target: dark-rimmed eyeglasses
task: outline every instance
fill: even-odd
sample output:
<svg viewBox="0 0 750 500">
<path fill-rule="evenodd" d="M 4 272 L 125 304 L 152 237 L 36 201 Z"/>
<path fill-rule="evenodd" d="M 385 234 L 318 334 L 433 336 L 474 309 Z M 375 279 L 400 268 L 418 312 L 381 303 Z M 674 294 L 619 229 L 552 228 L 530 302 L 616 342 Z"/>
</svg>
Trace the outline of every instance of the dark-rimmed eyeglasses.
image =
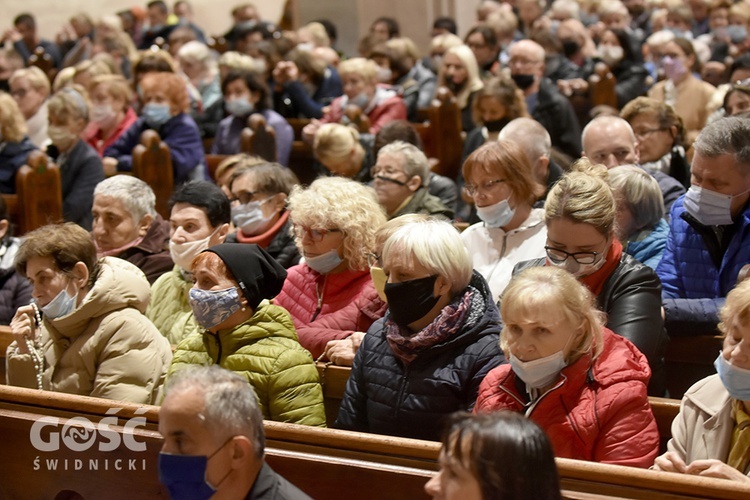
<svg viewBox="0 0 750 500">
<path fill-rule="evenodd" d="M 564 262 L 571 256 L 578 264 L 594 264 L 598 259 L 600 253 L 596 252 L 578 252 L 572 253 L 556 248 L 548 246 L 544 246 L 545 250 L 550 261 L 558 264 Z"/>
<path fill-rule="evenodd" d="M 306 234 L 313 242 L 318 242 L 322 240 L 328 233 L 341 232 L 341 230 L 336 228 L 324 229 L 320 229 L 312 228 L 298 224 L 293 224 L 292 228 L 293 232 L 296 238 L 303 239 Z"/>
<path fill-rule="evenodd" d="M 474 184 L 466 184 L 465 189 L 468 194 L 473 197 L 481 191 L 486 193 L 491 191 L 498 185 L 508 181 L 505 179 L 499 179 L 487 181 L 478 185 Z"/>
</svg>

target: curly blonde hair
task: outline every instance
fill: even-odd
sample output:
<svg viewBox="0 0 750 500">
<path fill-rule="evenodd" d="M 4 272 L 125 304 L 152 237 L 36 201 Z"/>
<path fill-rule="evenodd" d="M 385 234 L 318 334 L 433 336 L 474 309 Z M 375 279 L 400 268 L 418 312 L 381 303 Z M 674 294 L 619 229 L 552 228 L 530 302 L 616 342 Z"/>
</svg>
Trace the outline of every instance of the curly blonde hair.
<svg viewBox="0 0 750 500">
<path fill-rule="evenodd" d="M 386 214 L 377 199 L 374 189 L 352 180 L 341 177 L 324 177 L 316 180 L 309 187 L 295 186 L 290 195 L 288 205 L 291 221 L 296 224 L 318 229 L 338 228 L 343 233 L 343 257 L 347 260 L 350 270 L 367 270 L 367 252 L 374 252 L 376 231 L 386 222 Z M 302 249 L 301 238 L 294 237 L 297 248 Z"/>
<path fill-rule="evenodd" d="M 530 267 L 513 278 L 503 293 L 501 301 L 501 314 L 504 325 L 500 337 L 500 348 L 509 356 L 508 325 L 534 321 L 541 316 L 549 318 L 553 314 L 560 320 L 566 320 L 572 325 L 580 325 L 583 334 L 578 344 L 572 349 L 567 362 L 572 363 L 588 352 L 595 358 L 601 353 L 603 346 L 602 332 L 605 321 L 605 315 L 595 307 L 593 295 L 573 275 L 562 269 L 552 266 Z"/>
</svg>

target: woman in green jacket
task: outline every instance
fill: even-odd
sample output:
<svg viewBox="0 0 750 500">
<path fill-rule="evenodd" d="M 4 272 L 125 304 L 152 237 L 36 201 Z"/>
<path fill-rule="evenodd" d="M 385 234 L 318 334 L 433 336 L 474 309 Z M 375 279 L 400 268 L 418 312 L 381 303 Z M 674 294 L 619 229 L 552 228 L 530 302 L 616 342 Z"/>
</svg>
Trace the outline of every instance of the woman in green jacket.
<svg viewBox="0 0 750 500">
<path fill-rule="evenodd" d="M 201 330 L 188 336 L 178 344 L 168 376 L 190 365 L 208 365 L 215 364 L 244 376 L 253 387 L 265 419 L 306 425 L 325 426 L 325 414 L 322 390 L 316 368 L 310 353 L 300 346 L 292 320 L 285 309 L 271 304 L 266 300 L 279 294 L 287 272 L 261 248 L 254 244 L 222 244 L 214 246 L 203 252 L 192 262 L 194 284 L 189 293 L 189 301 Z"/>
</svg>

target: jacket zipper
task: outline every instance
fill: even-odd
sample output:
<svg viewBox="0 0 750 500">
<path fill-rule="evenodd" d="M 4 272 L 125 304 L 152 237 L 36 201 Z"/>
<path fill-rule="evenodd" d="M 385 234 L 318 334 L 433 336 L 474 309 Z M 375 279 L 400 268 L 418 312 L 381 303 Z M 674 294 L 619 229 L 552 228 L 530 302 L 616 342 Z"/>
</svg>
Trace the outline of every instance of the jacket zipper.
<svg viewBox="0 0 750 500">
<path fill-rule="evenodd" d="M 222 344 L 220 338 L 218 334 L 214 334 L 210 332 L 206 332 L 208 333 L 213 337 L 214 337 L 218 347 L 218 354 L 217 359 L 214 364 L 220 365 L 220 362 L 222 354 Z"/>
<path fill-rule="evenodd" d="M 321 291 L 319 287 L 317 281 L 316 284 L 317 306 L 310 322 L 316 321 L 315 320 L 321 312 L 324 295 L 327 281 L 327 274 L 324 276 L 323 287 Z"/>
<path fill-rule="evenodd" d="M 547 391 L 534 401 L 529 403 L 525 403 L 503 385 L 500 385 L 500 389 L 510 396 L 521 405 L 522 408 L 524 408 L 524 414 L 528 419 L 531 414 L 540 401 L 552 392 L 562 386 L 567 379 L 565 375 L 561 375 L 563 379 L 557 384 Z"/>
<path fill-rule="evenodd" d="M 397 406 L 394 407 L 396 414 L 395 416 L 397 425 L 399 425 L 400 417 L 399 419 L 400 413 L 399 408 L 402 408 L 403 397 L 405 390 L 406 383 L 408 379 L 411 363 L 405 367 L 407 368 L 401 378 L 401 382 L 397 399 Z"/>
</svg>

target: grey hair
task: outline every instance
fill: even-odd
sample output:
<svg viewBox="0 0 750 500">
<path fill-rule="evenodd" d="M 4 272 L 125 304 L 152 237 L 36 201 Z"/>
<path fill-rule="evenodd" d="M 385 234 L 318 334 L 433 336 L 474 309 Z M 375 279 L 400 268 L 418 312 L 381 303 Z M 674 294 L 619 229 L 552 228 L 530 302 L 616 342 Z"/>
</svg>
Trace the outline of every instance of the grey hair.
<svg viewBox="0 0 750 500">
<path fill-rule="evenodd" d="M 724 155 L 733 155 L 736 162 L 743 166 L 743 173 L 750 172 L 750 120 L 738 117 L 727 117 L 715 121 L 703 128 L 695 141 L 694 146 L 695 151 L 705 158 L 714 158 Z"/>
<path fill-rule="evenodd" d="M 537 121 L 529 118 L 521 117 L 513 120 L 506 125 L 500 132 L 498 136 L 498 140 L 515 142 L 524 152 L 532 165 L 541 157 L 550 157 L 552 147 L 549 132 Z"/>
<path fill-rule="evenodd" d="M 262 458 L 264 453 L 265 439 L 262 414 L 254 390 L 244 377 L 216 365 L 206 366 L 190 366 L 174 374 L 168 381 L 165 388 L 165 395 L 188 391 L 201 391 L 204 396 L 204 409 L 201 415 L 207 428 L 219 442 L 240 434 L 251 440 L 257 457 Z"/>
<path fill-rule="evenodd" d="M 665 211 L 663 197 L 658 183 L 654 177 L 641 168 L 633 165 L 623 165 L 608 170 L 608 181 L 611 187 L 616 194 L 616 199 L 622 197 L 632 215 L 638 230 L 654 227 L 664 216 Z"/>
<path fill-rule="evenodd" d="M 157 213 L 155 207 L 155 195 L 150 186 L 143 181 L 133 176 L 127 175 L 117 175 L 100 182 L 95 188 L 94 193 L 94 197 L 99 195 L 112 197 L 121 201 L 126 210 L 129 212 L 135 223 L 139 223 L 146 214 L 156 217 Z"/>
<path fill-rule="evenodd" d="M 403 159 L 403 169 L 407 177 L 410 178 L 416 175 L 420 177 L 423 186 L 427 184 L 429 178 L 430 170 L 429 162 L 426 156 L 420 149 L 413 145 L 402 141 L 395 141 L 382 147 L 378 153 L 378 156 L 400 154 Z"/>
</svg>

